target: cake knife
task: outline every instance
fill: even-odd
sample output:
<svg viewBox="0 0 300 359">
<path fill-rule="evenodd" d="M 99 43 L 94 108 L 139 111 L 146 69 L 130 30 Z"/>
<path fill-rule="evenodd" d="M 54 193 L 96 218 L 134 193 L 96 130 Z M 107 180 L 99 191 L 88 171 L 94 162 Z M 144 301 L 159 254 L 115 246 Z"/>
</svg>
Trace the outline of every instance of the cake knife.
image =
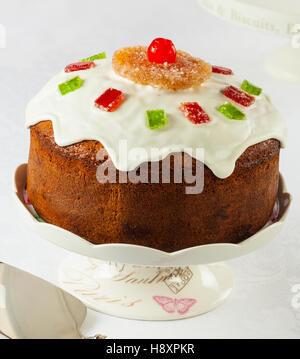
<svg viewBox="0 0 300 359">
<path fill-rule="evenodd" d="M 15 339 L 41 339 L 45 338 L 50 339 L 84 339 L 80 329 L 86 317 L 87 309 L 83 303 L 68 293 L 46 281 L 41 279 L 21 270 L 0 262 L 0 333 L 8 338 Z M 101 335 L 97 335 L 86 339 L 106 339 Z"/>
</svg>

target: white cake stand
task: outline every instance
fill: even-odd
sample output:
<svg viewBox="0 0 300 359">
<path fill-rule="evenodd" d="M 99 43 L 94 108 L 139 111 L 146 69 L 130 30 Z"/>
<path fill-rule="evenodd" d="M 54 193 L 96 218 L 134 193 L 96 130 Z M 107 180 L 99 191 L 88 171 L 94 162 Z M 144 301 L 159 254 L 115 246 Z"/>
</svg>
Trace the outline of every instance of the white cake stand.
<svg viewBox="0 0 300 359">
<path fill-rule="evenodd" d="M 130 319 L 149 320 L 170 320 L 186 318 L 208 312 L 221 304 L 228 298 L 234 286 L 233 274 L 228 266 L 221 262 L 250 253 L 271 241 L 281 230 L 286 218 L 290 206 L 291 198 L 286 191 L 283 178 L 281 176 L 277 203 L 274 213 L 274 218 L 260 231 L 255 235 L 239 244 L 214 244 L 194 247 L 172 253 L 168 253 L 147 247 L 124 244 L 116 244 L 94 245 L 68 231 L 44 222 L 40 222 L 32 206 L 26 203 L 24 199 L 24 191 L 26 187 L 27 164 L 17 167 L 15 175 L 15 184 L 14 197 L 21 216 L 29 227 L 44 239 L 68 250 L 72 253 L 62 264 L 59 270 L 59 278 L 62 288 L 77 297 L 89 307 L 97 311 L 112 315 Z"/>
<path fill-rule="evenodd" d="M 276 36 L 289 37 L 290 43 L 283 48 L 275 51 L 267 56 L 265 60 L 265 68 L 270 74 L 274 76 L 290 82 L 300 82 L 300 1 L 298 0 L 219 0 L 198 0 L 200 5 L 211 13 L 223 19 L 233 23 L 264 31 Z"/>
</svg>

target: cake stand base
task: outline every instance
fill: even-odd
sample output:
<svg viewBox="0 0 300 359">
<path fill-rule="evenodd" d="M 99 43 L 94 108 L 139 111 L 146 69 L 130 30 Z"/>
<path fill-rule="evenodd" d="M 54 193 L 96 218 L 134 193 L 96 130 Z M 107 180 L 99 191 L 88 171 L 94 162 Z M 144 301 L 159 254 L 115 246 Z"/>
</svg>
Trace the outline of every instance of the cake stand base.
<svg viewBox="0 0 300 359">
<path fill-rule="evenodd" d="M 194 266 L 172 267 L 159 267 L 128 265 L 110 262 L 104 262 L 72 253 L 61 265 L 59 275 L 60 284 L 62 288 L 79 299 L 91 309 L 110 315 L 129 319 L 142 320 L 176 320 L 196 316 L 210 311 L 220 305 L 229 297 L 234 285 L 233 275 L 229 267 L 223 263 Z"/>
</svg>

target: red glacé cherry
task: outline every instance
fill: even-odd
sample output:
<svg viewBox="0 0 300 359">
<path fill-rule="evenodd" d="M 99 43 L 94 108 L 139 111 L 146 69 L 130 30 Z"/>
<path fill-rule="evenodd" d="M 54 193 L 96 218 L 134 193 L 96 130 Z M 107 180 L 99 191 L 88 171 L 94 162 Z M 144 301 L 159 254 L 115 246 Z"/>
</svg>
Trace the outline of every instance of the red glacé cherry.
<svg viewBox="0 0 300 359">
<path fill-rule="evenodd" d="M 154 39 L 148 48 L 147 56 L 148 54 L 148 60 L 151 62 L 160 63 L 175 63 L 176 61 L 176 56 L 177 52 L 175 47 L 172 41 L 167 39 L 161 38 L 156 38 L 155 41 Z"/>
</svg>

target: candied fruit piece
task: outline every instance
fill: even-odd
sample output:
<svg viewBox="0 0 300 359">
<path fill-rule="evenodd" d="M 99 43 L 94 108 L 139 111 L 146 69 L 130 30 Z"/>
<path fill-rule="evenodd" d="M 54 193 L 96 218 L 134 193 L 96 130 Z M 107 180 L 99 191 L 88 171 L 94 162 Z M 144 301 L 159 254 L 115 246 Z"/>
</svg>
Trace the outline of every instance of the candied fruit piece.
<svg viewBox="0 0 300 359">
<path fill-rule="evenodd" d="M 232 104 L 231 103 L 227 103 L 225 104 L 224 104 L 218 108 L 218 111 L 228 118 L 232 120 L 244 120 L 246 116 L 244 113 Z"/>
<path fill-rule="evenodd" d="M 78 89 L 83 85 L 83 80 L 78 76 L 75 77 L 59 85 L 59 89 L 62 95 L 65 95 Z"/>
<path fill-rule="evenodd" d="M 166 114 L 164 110 L 148 110 L 146 114 L 147 114 L 147 126 L 152 130 L 160 129 L 161 128 L 167 125 L 167 118 Z"/>
<path fill-rule="evenodd" d="M 174 90 L 185 89 L 198 86 L 210 78 L 212 70 L 211 69 L 211 65 L 198 58 L 195 58 L 186 53 L 181 51 L 177 51 L 176 62 L 171 64 L 168 63 L 160 64 L 153 62 L 149 62 L 147 54 L 147 47 L 141 46 L 137 46 L 135 47 L 123 48 L 123 49 L 116 51 L 113 57 L 113 70 L 119 75 L 136 83 L 144 85 L 148 85 L 162 89 L 172 89 Z"/>
<path fill-rule="evenodd" d="M 28 197 L 28 193 L 26 187 L 23 192 L 24 203 L 27 205 L 31 205 L 31 203 Z"/>
<path fill-rule="evenodd" d="M 248 94 L 233 86 L 228 86 L 221 92 L 227 97 L 243 106 L 248 107 L 254 103 L 255 101 L 255 97 L 252 97 L 254 96 Z"/>
<path fill-rule="evenodd" d="M 231 69 L 220 66 L 212 66 L 212 72 L 215 73 L 226 75 L 233 75 L 233 71 Z"/>
<path fill-rule="evenodd" d="M 34 216 L 38 222 L 45 223 L 45 222 L 38 214 L 34 214 Z"/>
<path fill-rule="evenodd" d="M 172 41 L 167 39 L 161 38 L 156 38 L 156 39 L 152 41 L 152 42 L 148 48 L 147 55 L 150 62 L 160 63 L 161 64 L 166 62 L 169 63 L 175 63 L 176 61 L 176 56 L 177 52 L 175 47 Z"/>
<path fill-rule="evenodd" d="M 104 52 L 97 54 L 84 59 L 80 60 L 82 62 L 91 61 L 103 59 L 106 59 L 106 53 Z"/>
<path fill-rule="evenodd" d="M 65 71 L 66 73 L 78 71 L 85 70 L 92 68 L 96 66 L 94 62 L 92 61 L 87 61 L 85 62 L 73 63 L 65 67 Z"/>
<path fill-rule="evenodd" d="M 111 112 L 112 112 L 118 109 L 121 104 L 125 101 L 125 97 L 123 93 L 121 91 L 111 88 L 110 88 L 104 92 L 100 97 L 95 100 L 95 106 L 104 111 Z"/>
<path fill-rule="evenodd" d="M 179 110 L 183 112 L 184 116 L 189 119 L 192 123 L 196 124 L 200 124 L 209 122 L 210 121 L 210 117 L 208 115 L 203 109 L 197 102 L 193 102 L 189 103 L 182 103 L 179 108 Z"/>
<path fill-rule="evenodd" d="M 244 91 L 252 95 L 258 96 L 262 93 L 262 89 L 258 87 L 257 87 L 246 80 L 244 80 L 241 87 Z"/>
</svg>

